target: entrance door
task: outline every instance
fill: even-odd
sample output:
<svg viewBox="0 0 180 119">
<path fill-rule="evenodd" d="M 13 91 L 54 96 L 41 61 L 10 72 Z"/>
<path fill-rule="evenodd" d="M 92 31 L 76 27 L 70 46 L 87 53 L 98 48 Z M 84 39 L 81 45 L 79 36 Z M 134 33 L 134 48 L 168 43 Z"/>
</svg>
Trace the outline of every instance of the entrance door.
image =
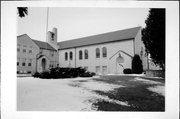
<svg viewBox="0 0 180 119">
<path fill-rule="evenodd" d="M 123 62 L 124 64 L 124 59 L 119 52 L 119 55 L 116 59 L 116 73 L 121 74 L 122 74 L 124 69 Z"/>
<path fill-rule="evenodd" d="M 46 60 L 47 59 L 43 58 L 41 63 L 42 67 L 42 71 L 44 72 L 46 68 Z"/>
</svg>

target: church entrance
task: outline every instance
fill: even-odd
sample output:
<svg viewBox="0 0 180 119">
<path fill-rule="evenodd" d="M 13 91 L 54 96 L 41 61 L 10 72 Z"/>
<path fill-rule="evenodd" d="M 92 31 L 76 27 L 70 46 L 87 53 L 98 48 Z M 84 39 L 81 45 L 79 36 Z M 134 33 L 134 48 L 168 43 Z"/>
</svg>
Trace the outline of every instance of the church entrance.
<svg viewBox="0 0 180 119">
<path fill-rule="evenodd" d="M 118 73 L 122 74 L 124 69 L 123 62 L 124 64 L 124 59 L 121 55 L 120 52 L 119 55 L 116 59 L 116 73 L 120 74 Z"/>
<path fill-rule="evenodd" d="M 41 64 L 43 73 L 46 69 L 46 60 L 47 59 L 43 58 Z"/>
</svg>

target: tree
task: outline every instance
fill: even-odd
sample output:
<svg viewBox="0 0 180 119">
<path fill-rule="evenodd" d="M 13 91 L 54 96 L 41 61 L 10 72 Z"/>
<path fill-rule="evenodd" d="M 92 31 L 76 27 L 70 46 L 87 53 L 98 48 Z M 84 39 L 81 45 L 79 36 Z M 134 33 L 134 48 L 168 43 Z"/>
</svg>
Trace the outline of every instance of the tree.
<svg viewBox="0 0 180 119">
<path fill-rule="evenodd" d="M 165 69 L 165 9 L 163 8 L 158 9 L 154 8 L 149 10 L 149 14 L 148 17 L 145 22 L 146 23 L 146 27 L 142 30 L 142 40 L 146 48 L 146 52 L 150 54 L 151 57 L 153 62 L 157 65 L 158 65 L 163 69 Z"/>
<path fill-rule="evenodd" d="M 136 74 L 140 74 L 144 71 L 143 70 L 142 62 L 139 55 L 135 54 L 132 61 L 132 73 Z"/>
<path fill-rule="evenodd" d="M 16 8 L 18 9 L 18 13 L 19 17 L 22 17 L 20 18 L 25 17 L 25 15 L 28 15 L 28 8 L 26 7 L 20 7 Z"/>
</svg>

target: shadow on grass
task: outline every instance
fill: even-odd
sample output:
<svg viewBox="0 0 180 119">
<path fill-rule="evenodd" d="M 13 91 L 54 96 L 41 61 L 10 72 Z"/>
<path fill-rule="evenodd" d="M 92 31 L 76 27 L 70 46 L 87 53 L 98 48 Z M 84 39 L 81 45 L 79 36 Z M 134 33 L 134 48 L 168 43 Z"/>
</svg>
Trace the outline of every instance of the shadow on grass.
<svg viewBox="0 0 180 119">
<path fill-rule="evenodd" d="M 96 91 L 95 92 L 100 95 L 107 96 L 111 99 L 122 101 L 127 101 L 129 105 L 130 106 L 126 106 L 114 104 L 106 101 L 99 101 L 93 104 L 93 105 L 97 107 L 99 111 L 165 111 L 165 101 L 164 96 L 159 95 L 156 93 L 154 93 L 146 89 L 148 87 L 146 86 L 139 86 L 135 87 L 126 87 L 115 89 L 116 90 L 112 92 L 108 92 Z"/>
</svg>

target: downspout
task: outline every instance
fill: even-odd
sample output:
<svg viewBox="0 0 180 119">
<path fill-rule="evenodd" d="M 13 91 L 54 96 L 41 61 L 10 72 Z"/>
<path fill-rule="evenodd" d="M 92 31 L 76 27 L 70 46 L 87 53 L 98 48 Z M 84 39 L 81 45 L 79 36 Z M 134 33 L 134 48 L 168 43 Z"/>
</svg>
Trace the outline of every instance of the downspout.
<svg viewBox="0 0 180 119">
<path fill-rule="evenodd" d="M 75 48 L 75 69 L 76 67 L 76 46 Z"/>
<path fill-rule="evenodd" d="M 40 51 L 37 55 L 36 53 L 36 73 L 37 71 L 37 57 L 40 53 Z"/>
<path fill-rule="evenodd" d="M 134 54 L 135 56 L 135 37 L 133 40 L 133 44 Z"/>
<path fill-rule="evenodd" d="M 37 71 L 37 55 L 39 54 L 36 54 L 36 73 Z"/>
</svg>

